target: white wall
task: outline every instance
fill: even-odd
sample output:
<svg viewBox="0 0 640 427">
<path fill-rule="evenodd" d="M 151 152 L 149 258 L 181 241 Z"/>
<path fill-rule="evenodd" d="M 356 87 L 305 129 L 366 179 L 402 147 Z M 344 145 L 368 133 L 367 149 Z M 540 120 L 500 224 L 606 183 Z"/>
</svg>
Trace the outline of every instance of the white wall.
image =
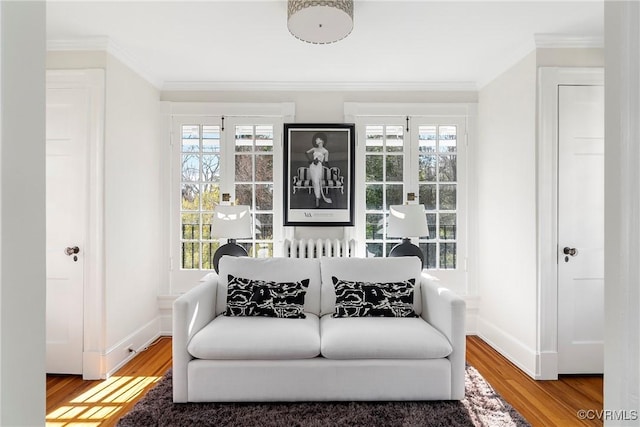
<svg viewBox="0 0 640 427">
<path fill-rule="evenodd" d="M 388 90 L 374 91 L 367 90 L 345 91 L 331 90 L 285 91 L 279 90 L 237 91 L 163 91 L 160 98 L 164 101 L 179 102 L 261 103 L 272 103 L 293 102 L 295 106 L 295 123 L 341 123 L 345 121 L 344 106 L 346 102 L 361 103 L 392 103 L 396 104 L 427 103 L 477 103 L 477 92 L 469 91 L 422 91 L 418 90 L 392 91 Z M 292 233 L 297 238 L 351 238 L 350 229 L 343 227 L 295 227 Z"/>
<path fill-rule="evenodd" d="M 157 297 L 160 289 L 168 284 L 167 263 L 162 256 L 163 233 L 166 228 L 164 222 L 166 206 L 162 203 L 161 152 L 159 90 L 145 80 L 120 61 L 106 52 L 48 52 L 47 57 L 47 69 L 84 69 L 99 68 L 105 70 L 104 174 L 104 213 L 105 317 L 103 358 L 106 372 L 111 373 L 131 356 L 128 347 L 139 349 L 157 336 L 160 330 Z"/>
<path fill-rule="evenodd" d="M 157 318 L 158 314 L 157 295 L 161 280 L 166 280 L 166 262 L 160 258 L 161 251 L 162 211 L 167 208 L 161 205 L 160 149 L 159 120 L 159 91 L 111 55 L 107 55 L 106 82 L 105 161 L 105 262 L 106 320 L 106 343 L 109 363 L 117 363 L 129 355 L 127 347 L 131 344 L 139 348 L 158 331 Z"/>
<path fill-rule="evenodd" d="M 606 63 L 605 68 L 605 235 L 605 351 L 604 408 L 615 413 L 604 424 L 608 426 L 638 425 L 640 413 L 640 308 L 640 262 L 640 155 L 640 33 L 640 3 L 635 1 L 623 2 L 607 2 L 605 8 Z"/>
<path fill-rule="evenodd" d="M 536 126 L 536 54 L 533 52 L 480 91 L 478 112 L 479 134 L 475 160 L 478 210 L 477 267 L 477 284 L 480 297 L 478 333 L 531 375 L 535 370 L 536 322 L 536 156 L 535 146 Z"/>
<path fill-rule="evenodd" d="M 45 411 L 45 226 L 44 208 L 45 202 L 45 3 L 35 2 L 0 2 L 0 77 L 0 238 L 0 426 L 31 426 L 44 425 Z"/>
<path fill-rule="evenodd" d="M 271 102 L 295 102 L 295 122 L 300 123 L 340 123 L 344 121 L 344 102 L 432 103 L 472 103 L 477 101 L 477 93 L 468 91 L 366 91 L 361 91 L 218 91 L 214 92 L 200 91 L 187 92 L 167 91 L 162 91 L 162 101 L 221 102 L 246 102 L 250 103 Z"/>
<path fill-rule="evenodd" d="M 538 67 L 547 66 L 581 67 L 602 66 L 604 49 L 539 49 L 533 51 L 480 90 L 478 104 L 479 142 L 470 161 L 475 163 L 478 212 L 477 223 L 477 284 L 479 296 L 478 334 L 531 376 L 539 377 L 540 363 L 538 288 L 538 243 L 537 158 L 538 144 L 537 91 Z"/>
</svg>

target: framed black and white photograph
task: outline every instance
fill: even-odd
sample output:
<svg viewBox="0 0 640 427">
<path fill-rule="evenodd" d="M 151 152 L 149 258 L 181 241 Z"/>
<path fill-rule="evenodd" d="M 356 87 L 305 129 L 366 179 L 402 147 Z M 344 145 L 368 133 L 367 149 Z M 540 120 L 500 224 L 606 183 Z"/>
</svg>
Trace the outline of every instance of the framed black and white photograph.
<svg viewBox="0 0 640 427">
<path fill-rule="evenodd" d="M 284 226 L 353 226 L 354 222 L 353 202 L 354 198 L 354 170 L 355 124 L 302 124 L 286 123 L 284 127 Z"/>
</svg>

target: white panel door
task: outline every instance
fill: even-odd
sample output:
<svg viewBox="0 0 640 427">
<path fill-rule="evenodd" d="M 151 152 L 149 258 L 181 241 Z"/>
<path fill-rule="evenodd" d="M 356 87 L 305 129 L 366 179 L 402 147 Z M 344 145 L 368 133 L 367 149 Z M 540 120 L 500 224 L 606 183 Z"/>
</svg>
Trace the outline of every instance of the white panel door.
<svg viewBox="0 0 640 427">
<path fill-rule="evenodd" d="M 603 373 L 604 307 L 604 86 L 559 86 L 558 123 L 559 168 L 558 173 L 558 374 Z"/>
<path fill-rule="evenodd" d="M 48 88 L 46 95 L 46 204 L 47 230 L 46 237 L 47 259 L 46 338 L 46 371 L 50 373 L 83 374 L 83 306 L 84 272 L 83 263 L 87 208 L 85 156 L 87 139 L 88 113 L 88 95 L 85 89 L 64 88 L 58 89 Z"/>
</svg>

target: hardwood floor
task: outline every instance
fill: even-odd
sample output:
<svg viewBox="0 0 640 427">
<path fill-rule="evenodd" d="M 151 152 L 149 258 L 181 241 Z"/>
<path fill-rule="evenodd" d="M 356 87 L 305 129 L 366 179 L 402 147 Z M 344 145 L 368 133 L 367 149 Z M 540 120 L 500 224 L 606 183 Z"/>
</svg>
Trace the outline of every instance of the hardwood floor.
<svg viewBox="0 0 640 427">
<path fill-rule="evenodd" d="M 171 366 L 171 337 L 162 337 L 122 368 L 107 381 L 83 381 L 79 376 L 47 375 L 47 409 L 46 425 L 60 427 L 98 426 L 103 427 L 116 425 L 118 419 L 128 412 L 133 406 Z M 471 335 L 467 339 L 467 361 L 478 370 L 497 392 L 524 416 L 534 426 L 601 426 L 602 422 L 598 420 L 580 420 L 577 415 L 579 410 L 601 410 L 603 406 L 603 376 L 565 376 L 557 381 L 534 381 L 479 338 Z"/>
<path fill-rule="evenodd" d="M 141 352 L 107 381 L 83 381 L 80 376 L 57 375 L 48 375 L 46 385 L 46 426 L 60 427 L 65 426 L 73 427 L 98 426 L 102 427 L 115 426 L 120 417 L 129 412 L 134 405 L 163 375 L 171 366 L 171 337 L 161 337 L 146 350 Z"/>
<path fill-rule="evenodd" d="M 603 422 L 597 419 L 587 420 L 579 420 L 578 411 L 597 411 L 603 409 L 603 379 L 602 375 L 592 376 L 562 376 L 556 381 L 537 381 L 532 379 L 515 366 L 477 336 L 467 336 L 467 362 L 478 370 L 481 374 L 498 393 L 527 419 L 532 426 L 602 426 Z M 589 418 L 597 418 L 595 412 L 587 412 Z"/>
</svg>

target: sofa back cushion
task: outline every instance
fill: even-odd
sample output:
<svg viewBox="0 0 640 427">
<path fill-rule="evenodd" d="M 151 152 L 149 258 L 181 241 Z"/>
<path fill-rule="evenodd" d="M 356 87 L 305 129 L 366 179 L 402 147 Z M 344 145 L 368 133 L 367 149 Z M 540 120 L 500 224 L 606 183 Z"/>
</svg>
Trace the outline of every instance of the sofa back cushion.
<svg viewBox="0 0 640 427">
<path fill-rule="evenodd" d="M 414 300 L 414 310 L 417 315 L 421 315 L 422 309 L 420 286 L 421 278 L 421 267 L 419 259 L 415 257 L 364 258 L 340 258 L 322 257 L 320 263 L 322 280 L 321 299 L 321 315 L 333 314 L 335 310 L 336 295 L 332 279 L 333 276 L 340 280 L 377 283 L 403 282 L 411 278 L 415 279 Z"/>
<path fill-rule="evenodd" d="M 219 263 L 219 276 L 216 303 L 216 315 L 223 314 L 226 308 L 228 283 L 228 274 L 245 279 L 279 282 L 299 282 L 309 278 L 309 284 L 306 289 L 304 311 L 318 315 L 320 311 L 320 286 L 321 282 L 320 269 L 320 261 L 316 259 L 278 258 L 259 258 L 223 256 Z"/>
</svg>

